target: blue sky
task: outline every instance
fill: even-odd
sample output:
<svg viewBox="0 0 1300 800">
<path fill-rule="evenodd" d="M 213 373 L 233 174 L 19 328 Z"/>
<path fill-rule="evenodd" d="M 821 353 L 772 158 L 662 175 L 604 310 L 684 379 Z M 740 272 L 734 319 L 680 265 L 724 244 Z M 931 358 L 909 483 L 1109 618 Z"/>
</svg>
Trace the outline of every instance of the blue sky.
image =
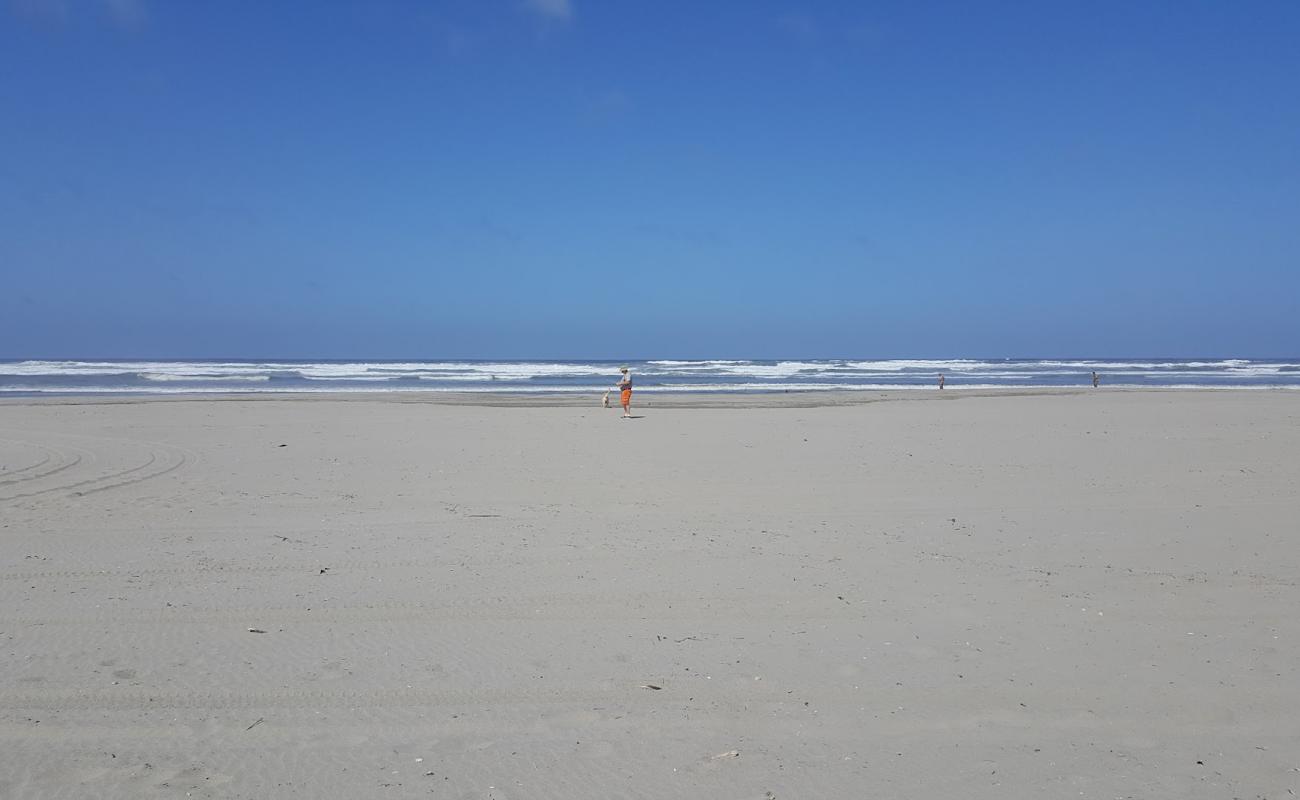
<svg viewBox="0 0 1300 800">
<path fill-rule="evenodd" d="M 937 3 L 651 2 L 628 0 L 465 0 L 461 2 L 158 2 L 154 0 L 0 0 L 0 357 L 622 357 L 1293 356 L 1300 354 L 1300 7 L 1292 2 Z"/>
</svg>

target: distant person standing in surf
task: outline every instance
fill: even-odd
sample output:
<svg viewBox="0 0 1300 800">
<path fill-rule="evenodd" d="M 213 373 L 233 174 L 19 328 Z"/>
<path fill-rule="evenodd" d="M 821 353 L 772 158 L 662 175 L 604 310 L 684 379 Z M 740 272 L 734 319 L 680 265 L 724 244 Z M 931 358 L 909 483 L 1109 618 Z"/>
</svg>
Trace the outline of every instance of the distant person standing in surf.
<svg viewBox="0 0 1300 800">
<path fill-rule="evenodd" d="M 630 407 L 633 383 L 628 367 L 624 366 L 620 368 L 621 377 L 616 386 L 620 393 L 620 400 L 623 410 L 623 418 L 631 418 Z"/>
<path fill-rule="evenodd" d="M 1092 384 L 1095 389 L 1099 386 L 1100 378 L 1097 372 L 1093 371 L 1091 375 Z"/>
</svg>

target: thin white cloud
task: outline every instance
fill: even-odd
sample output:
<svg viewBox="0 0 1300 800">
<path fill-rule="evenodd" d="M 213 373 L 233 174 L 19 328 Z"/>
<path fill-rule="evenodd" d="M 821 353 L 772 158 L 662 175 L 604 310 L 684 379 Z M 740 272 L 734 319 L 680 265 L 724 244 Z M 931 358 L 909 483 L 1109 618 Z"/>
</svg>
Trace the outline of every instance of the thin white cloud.
<svg viewBox="0 0 1300 800">
<path fill-rule="evenodd" d="M 626 116 L 634 110 L 634 105 L 631 99 L 622 91 L 615 89 L 611 89 L 588 96 L 585 100 L 581 115 L 585 121 L 593 123 L 602 123 L 613 122 Z"/>
<path fill-rule="evenodd" d="M 614 89 L 601 92 L 594 97 L 593 107 L 605 113 L 617 113 L 629 110 L 633 106 L 630 98 L 622 91 Z"/>
<path fill-rule="evenodd" d="M 59 24 L 66 23 L 69 18 L 69 9 L 64 0 L 10 0 L 7 4 L 13 14 L 28 21 L 49 24 Z"/>
<path fill-rule="evenodd" d="M 86 3 L 81 2 L 71 3 L 66 0 L 9 0 L 5 3 L 16 16 L 32 22 L 51 24 L 65 24 L 88 13 L 93 16 L 96 7 L 100 8 L 110 22 L 122 30 L 136 30 L 146 23 L 148 16 L 145 0 L 102 0 Z"/>
<path fill-rule="evenodd" d="M 814 18 L 804 14 L 788 14 L 776 19 L 777 27 L 789 37 L 802 44 L 813 44 L 820 38 L 821 32 L 820 26 Z"/>
<path fill-rule="evenodd" d="M 557 21 L 567 21 L 573 17 L 573 8 L 570 0 L 525 0 L 524 6 L 533 12 L 547 19 Z"/>
<path fill-rule="evenodd" d="M 121 28 L 132 30 L 137 29 L 143 25 L 147 18 L 147 11 L 144 4 L 144 0 L 103 0 L 112 21 Z"/>
<path fill-rule="evenodd" d="M 454 58 L 460 58 L 472 52 L 479 44 L 479 37 L 469 28 L 455 24 L 435 24 L 434 29 L 435 40 L 443 55 Z"/>
</svg>

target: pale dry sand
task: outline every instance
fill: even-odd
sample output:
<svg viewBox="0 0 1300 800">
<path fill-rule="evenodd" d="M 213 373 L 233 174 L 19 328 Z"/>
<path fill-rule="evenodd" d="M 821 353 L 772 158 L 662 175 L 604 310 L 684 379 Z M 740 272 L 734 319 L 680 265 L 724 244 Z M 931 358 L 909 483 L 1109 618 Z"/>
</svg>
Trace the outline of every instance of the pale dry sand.
<svg viewBox="0 0 1300 800">
<path fill-rule="evenodd" d="M 634 422 L 593 405 L 438 405 L 422 397 L 0 403 L 0 796 L 7 798 L 853 798 L 1008 797 L 1283 798 L 1300 789 L 1300 525 L 1300 392 L 1097 392 L 897 394 L 875 402 L 776 396 L 728 409 L 729 400 L 659 398 Z"/>
</svg>

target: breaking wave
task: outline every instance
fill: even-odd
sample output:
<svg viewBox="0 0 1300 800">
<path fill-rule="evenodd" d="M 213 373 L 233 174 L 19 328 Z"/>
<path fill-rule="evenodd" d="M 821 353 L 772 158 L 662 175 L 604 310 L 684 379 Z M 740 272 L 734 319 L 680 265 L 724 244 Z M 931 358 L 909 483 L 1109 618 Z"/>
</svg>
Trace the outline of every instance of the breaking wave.
<svg viewBox="0 0 1300 800">
<path fill-rule="evenodd" d="M 231 360 L 212 361 L 46 360 L 0 361 L 0 394 L 33 393 L 139 393 L 349 391 L 600 392 L 614 384 L 621 364 L 631 367 L 638 391 L 851 391 L 937 388 L 937 375 L 944 374 L 948 389 L 1088 386 L 1095 370 L 1106 386 L 1300 388 L 1300 360 L 1231 359 L 838 359 L 586 361 L 429 361 Z"/>
</svg>

